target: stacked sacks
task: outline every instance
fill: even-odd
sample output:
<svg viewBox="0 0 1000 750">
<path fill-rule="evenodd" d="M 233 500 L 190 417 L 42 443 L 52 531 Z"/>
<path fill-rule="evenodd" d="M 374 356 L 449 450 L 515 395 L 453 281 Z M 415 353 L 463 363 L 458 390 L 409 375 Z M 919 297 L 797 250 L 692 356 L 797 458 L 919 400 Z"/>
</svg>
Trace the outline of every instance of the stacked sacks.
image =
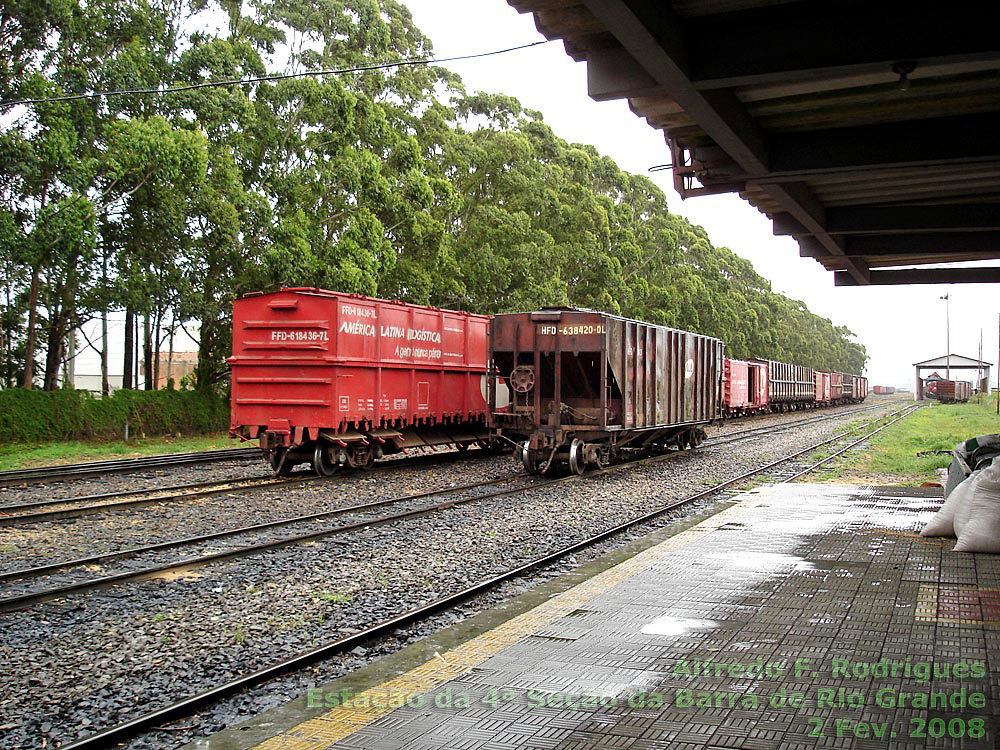
<svg viewBox="0 0 1000 750">
<path fill-rule="evenodd" d="M 921 532 L 921 536 L 946 536 L 959 538 L 953 551 L 1000 553 L 1000 461 L 994 460 L 989 464 L 974 471 L 949 494 L 943 506 Z"/>
<path fill-rule="evenodd" d="M 955 488 L 972 474 L 975 470 L 985 468 L 1000 454 L 1000 434 L 989 434 L 972 438 L 957 444 L 952 454 L 953 460 L 949 470 L 949 475 L 945 490 L 945 498 L 949 497 Z"/>
<path fill-rule="evenodd" d="M 953 551 L 1000 553 L 1000 461 L 994 460 L 988 468 L 982 469 L 967 498 L 956 510 L 954 525 L 958 540 Z"/>
</svg>

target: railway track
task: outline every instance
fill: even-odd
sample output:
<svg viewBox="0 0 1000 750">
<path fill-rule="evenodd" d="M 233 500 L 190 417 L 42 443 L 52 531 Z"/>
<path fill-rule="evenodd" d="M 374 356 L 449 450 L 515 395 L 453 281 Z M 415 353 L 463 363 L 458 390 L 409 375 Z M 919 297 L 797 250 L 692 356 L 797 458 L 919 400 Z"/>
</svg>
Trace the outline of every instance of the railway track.
<svg viewBox="0 0 1000 750">
<path fill-rule="evenodd" d="M 854 434 L 857 430 L 840 433 L 681 499 L 667 502 L 650 511 L 586 538 L 533 559 L 453 593 L 437 598 L 424 605 L 396 615 L 351 634 L 211 688 L 64 746 L 64 750 L 93 750 L 124 741 L 142 731 L 156 728 L 165 723 L 194 713 L 198 708 L 236 692 L 259 684 L 339 654 L 426 618 L 513 579 L 595 545 L 640 525 L 648 523 L 672 511 L 722 491 L 734 485 L 765 473 Z M 920 406 L 908 406 L 885 417 L 882 424 L 818 461 L 783 479 L 788 482 L 800 477 L 867 440 L 917 410 Z M 662 460 L 676 453 L 598 470 L 582 476 L 574 475 L 535 483 L 536 488 L 562 482 L 585 481 L 591 477 L 613 471 L 621 467 Z"/>
<path fill-rule="evenodd" d="M 306 470 L 286 477 L 267 476 L 243 479 L 218 480 L 159 488 L 107 493 L 68 498 L 59 498 L 0 506 L 0 528 L 40 522 L 60 520 L 97 514 L 110 510 L 129 510 L 157 504 L 192 501 L 220 495 L 250 491 L 260 488 L 318 482 L 334 481 L 339 477 L 321 477 Z M 479 451 L 468 453 L 441 453 L 408 455 L 378 464 L 383 469 L 404 466 L 431 464 L 452 459 L 460 455 L 466 460 L 486 455 Z M 91 501 L 91 504 L 52 510 L 39 509 L 72 504 Z M 30 511 L 5 515 L 17 511 Z M 134 499 L 117 500 L 130 497 Z"/>
<path fill-rule="evenodd" d="M 516 493 L 601 475 L 671 458 L 680 451 L 636 460 L 592 471 L 585 475 L 540 479 L 521 473 L 506 477 L 412 495 L 404 495 L 201 535 L 162 542 L 0 573 L 0 581 L 22 581 L 47 576 L 58 571 L 97 565 L 209 542 L 352 514 L 363 514 L 385 507 L 442 495 L 452 495 L 452 499 L 374 518 L 368 518 L 336 526 L 234 547 L 229 549 L 82 580 L 75 580 L 56 587 L 0 597 L 0 612 L 16 610 L 67 596 L 130 581 L 139 581 L 172 572 L 190 571 L 214 562 L 248 556 L 275 549 L 419 517 L 471 502 L 494 499 Z M 800 423 L 784 423 L 728 435 L 703 443 L 705 448 L 758 436 L 764 430 L 775 432 L 793 427 Z M 511 487 L 462 497 L 463 493 L 507 482 L 518 483 Z M 216 494 L 227 490 L 212 490 Z M 813 417 L 809 422 L 821 420 Z"/>
<path fill-rule="evenodd" d="M 4 487 L 25 484 L 35 484 L 115 474 L 133 473 L 150 469 L 176 467 L 230 460 L 246 460 L 260 456 L 260 450 L 255 447 L 213 450 L 151 456 L 126 459 L 79 463 L 0 472 L 0 486 Z"/>
<path fill-rule="evenodd" d="M 338 477 L 320 477 L 304 471 L 290 477 L 276 478 L 272 476 L 235 480 L 220 480 L 159 488 L 97 494 L 70 498 L 53 499 L 0 506 L 0 528 L 32 523 L 81 517 L 114 510 L 133 509 L 158 504 L 197 500 L 214 496 L 298 483 L 330 480 Z M 817 415 L 779 424 L 726 433 L 711 437 L 702 444 L 707 447 L 750 437 L 829 420 L 882 408 L 886 404 L 876 404 L 845 412 Z M 440 453 L 427 456 L 404 457 L 380 466 L 407 464 L 417 461 L 440 460 Z M 91 503 L 52 510 L 41 509 L 87 502 Z"/>
<path fill-rule="evenodd" d="M 82 580 L 74 580 L 52 588 L 19 593 L 0 599 L 0 612 L 14 611 L 77 593 L 84 593 L 120 583 L 140 581 L 173 572 L 188 572 L 211 563 L 248 556 L 275 549 L 419 517 L 471 502 L 493 499 L 529 490 L 580 479 L 577 475 L 542 480 L 520 473 L 511 476 L 444 489 L 388 498 L 196 536 L 171 540 L 0 573 L 0 581 L 25 581 L 76 568 L 105 565 L 111 562 L 244 535 L 271 531 L 285 527 L 353 514 L 362 514 L 385 507 L 441 495 L 455 495 L 453 499 L 375 518 L 368 518 L 330 528 L 311 531 L 234 547 L 229 549 Z M 799 423 L 782 424 L 728 435 L 702 445 L 709 447 L 758 436 L 764 429 L 775 432 L 792 427 Z M 670 458 L 680 454 L 676 452 L 641 459 L 590 472 L 586 477 L 604 474 Z M 470 491 L 508 482 L 522 482 L 512 487 L 466 497 L 458 497 Z M 806 422 L 822 421 L 814 417 Z M 285 483 L 289 480 L 278 480 L 274 483 Z M 228 491 L 220 488 L 212 493 Z"/>
</svg>

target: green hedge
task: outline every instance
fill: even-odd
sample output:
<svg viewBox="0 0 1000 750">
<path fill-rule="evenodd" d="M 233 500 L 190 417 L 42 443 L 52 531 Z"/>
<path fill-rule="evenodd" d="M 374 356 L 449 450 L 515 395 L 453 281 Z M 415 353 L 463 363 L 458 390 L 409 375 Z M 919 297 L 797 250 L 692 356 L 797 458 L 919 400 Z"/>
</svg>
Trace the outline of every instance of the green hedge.
<svg viewBox="0 0 1000 750">
<path fill-rule="evenodd" d="M 195 435 L 226 431 L 229 423 L 229 402 L 214 394 L 191 391 L 142 391 L 120 390 L 105 399 L 92 397 L 88 392 L 72 390 L 48 391 L 10 389 L 0 391 L 0 442 L 29 443 L 61 440 L 120 439 L 127 420 L 131 436 L 151 436 L 171 434 Z"/>
</svg>

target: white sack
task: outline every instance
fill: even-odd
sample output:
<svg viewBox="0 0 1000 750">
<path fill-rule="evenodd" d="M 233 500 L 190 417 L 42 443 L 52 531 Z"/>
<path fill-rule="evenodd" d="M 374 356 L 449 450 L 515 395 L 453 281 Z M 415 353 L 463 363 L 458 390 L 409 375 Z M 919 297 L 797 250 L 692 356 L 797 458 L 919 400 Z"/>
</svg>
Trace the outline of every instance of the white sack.
<svg viewBox="0 0 1000 750">
<path fill-rule="evenodd" d="M 957 536 L 955 524 L 956 516 L 959 511 L 965 504 L 966 498 L 971 495 L 974 481 L 978 479 L 980 472 L 973 473 L 963 481 L 950 493 L 942 506 L 921 531 L 919 535 L 927 537 L 949 537 L 953 538 Z"/>
<path fill-rule="evenodd" d="M 959 509 L 955 518 L 955 528 L 959 539 L 953 551 L 1000 553 L 1000 461 L 994 460 L 992 464 L 980 472 L 971 494 Z"/>
</svg>

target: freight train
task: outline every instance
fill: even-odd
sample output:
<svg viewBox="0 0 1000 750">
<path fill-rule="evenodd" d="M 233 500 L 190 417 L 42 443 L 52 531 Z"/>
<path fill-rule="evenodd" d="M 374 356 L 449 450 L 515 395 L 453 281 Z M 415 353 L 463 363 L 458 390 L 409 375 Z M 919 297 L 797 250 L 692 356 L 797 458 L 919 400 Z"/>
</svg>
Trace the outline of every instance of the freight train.
<svg viewBox="0 0 1000 750">
<path fill-rule="evenodd" d="M 966 381 L 956 381 L 944 379 L 927 379 L 925 383 L 924 394 L 927 399 L 938 400 L 942 403 L 963 403 L 968 401 L 972 394 L 972 384 Z"/>
<path fill-rule="evenodd" d="M 416 447 L 515 445 L 528 472 L 541 473 L 561 465 L 578 474 L 623 455 L 697 446 L 705 436 L 703 426 L 724 418 L 862 402 L 868 394 L 866 378 L 763 359 L 729 359 L 719 339 L 582 308 L 545 308 L 534 312 L 486 316 L 309 288 L 284 288 L 276 292 L 248 294 L 234 303 L 233 327 L 231 436 L 257 441 L 276 474 L 285 475 L 297 464 L 308 463 L 319 475 L 330 476 L 341 466 L 365 469 L 380 457 Z"/>
</svg>

